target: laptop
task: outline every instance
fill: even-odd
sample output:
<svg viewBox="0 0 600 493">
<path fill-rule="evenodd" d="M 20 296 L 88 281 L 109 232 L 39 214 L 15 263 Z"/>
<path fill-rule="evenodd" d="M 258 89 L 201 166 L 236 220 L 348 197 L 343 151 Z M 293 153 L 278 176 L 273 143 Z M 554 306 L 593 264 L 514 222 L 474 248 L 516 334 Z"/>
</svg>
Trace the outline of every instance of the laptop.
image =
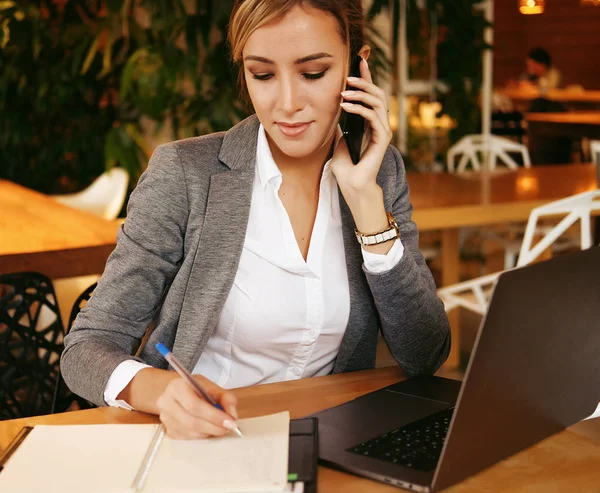
<svg viewBox="0 0 600 493">
<path fill-rule="evenodd" d="M 417 492 L 440 491 L 519 451 L 593 414 L 600 399 L 600 247 L 584 251 L 566 255 L 501 274 L 497 280 L 487 314 L 481 325 L 463 382 L 432 376 L 418 376 L 367 394 L 345 404 L 313 415 L 319 419 L 319 460 L 326 465 Z"/>
</svg>

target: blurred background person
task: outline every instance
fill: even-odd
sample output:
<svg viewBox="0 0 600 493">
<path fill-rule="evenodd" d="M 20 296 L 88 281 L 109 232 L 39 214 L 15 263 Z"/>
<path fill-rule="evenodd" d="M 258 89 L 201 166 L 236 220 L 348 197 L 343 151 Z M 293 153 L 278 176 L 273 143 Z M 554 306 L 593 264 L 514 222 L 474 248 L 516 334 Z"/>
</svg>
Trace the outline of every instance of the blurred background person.
<svg viewBox="0 0 600 493">
<path fill-rule="evenodd" d="M 526 72 L 519 77 L 519 86 L 522 88 L 536 88 L 544 91 L 548 89 L 553 89 L 561 87 L 562 76 L 559 70 L 552 65 L 552 60 L 551 56 L 547 50 L 541 47 L 536 47 L 529 51 L 526 60 Z"/>
</svg>

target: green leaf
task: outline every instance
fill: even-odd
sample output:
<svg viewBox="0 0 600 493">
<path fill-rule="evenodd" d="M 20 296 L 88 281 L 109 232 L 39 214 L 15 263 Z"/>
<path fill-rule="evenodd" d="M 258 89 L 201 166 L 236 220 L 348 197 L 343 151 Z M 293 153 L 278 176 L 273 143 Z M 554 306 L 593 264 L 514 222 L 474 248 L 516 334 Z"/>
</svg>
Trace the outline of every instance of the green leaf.
<svg viewBox="0 0 600 493">
<path fill-rule="evenodd" d="M 120 90 L 120 99 L 124 100 L 130 91 L 133 80 L 134 71 L 136 70 L 136 65 L 139 59 L 149 54 L 146 48 L 141 48 L 132 54 L 126 63 L 121 77 Z"/>
<path fill-rule="evenodd" d="M 148 143 L 142 135 L 137 127 L 133 124 L 128 124 L 124 127 L 127 133 L 138 148 L 141 153 L 142 153 L 149 159 L 152 153 L 152 151 Z"/>
<path fill-rule="evenodd" d="M 107 36 L 106 45 L 105 44 L 102 60 L 102 70 L 97 76 L 98 79 L 103 77 L 110 73 L 112 66 L 112 56 L 113 38 L 110 32 Z"/>
<path fill-rule="evenodd" d="M 116 129 L 111 128 L 105 136 L 105 144 L 104 149 L 105 161 L 105 165 L 106 169 L 110 169 L 116 165 L 119 159 L 119 150 L 116 133 Z"/>
<path fill-rule="evenodd" d="M 100 34 L 94 38 L 94 40 L 91 45 L 85 60 L 82 66 L 80 73 L 81 75 L 85 75 L 89 69 L 92 62 L 98 50 L 98 46 Z"/>
<path fill-rule="evenodd" d="M 76 76 L 81 66 L 86 47 L 86 45 L 82 43 L 74 48 L 72 54 L 71 66 L 69 71 L 72 77 Z"/>
</svg>

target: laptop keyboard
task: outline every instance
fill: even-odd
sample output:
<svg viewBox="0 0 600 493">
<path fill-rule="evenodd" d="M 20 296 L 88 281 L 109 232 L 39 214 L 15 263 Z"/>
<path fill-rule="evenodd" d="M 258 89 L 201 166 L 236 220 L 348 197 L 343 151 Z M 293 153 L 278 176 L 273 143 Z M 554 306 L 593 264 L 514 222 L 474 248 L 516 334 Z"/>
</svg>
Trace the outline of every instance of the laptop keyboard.
<svg viewBox="0 0 600 493">
<path fill-rule="evenodd" d="M 391 431 L 347 449 L 348 452 L 379 459 L 426 472 L 435 469 L 441 453 L 443 444 L 446 436 L 454 408 L 453 406 Z"/>
</svg>

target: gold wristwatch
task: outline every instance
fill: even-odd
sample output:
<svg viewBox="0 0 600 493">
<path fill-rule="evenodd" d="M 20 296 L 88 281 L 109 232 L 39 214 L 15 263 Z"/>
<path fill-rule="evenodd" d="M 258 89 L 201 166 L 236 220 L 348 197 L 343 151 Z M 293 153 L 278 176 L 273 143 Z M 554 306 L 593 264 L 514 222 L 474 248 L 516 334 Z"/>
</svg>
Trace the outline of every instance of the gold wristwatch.
<svg viewBox="0 0 600 493">
<path fill-rule="evenodd" d="M 358 241 L 361 245 L 367 246 L 380 244 L 400 237 L 400 233 L 398 225 L 392 213 L 387 211 L 387 216 L 389 227 L 383 231 L 379 232 L 380 233 L 368 234 L 362 233 L 355 229 L 355 233 Z"/>
</svg>

